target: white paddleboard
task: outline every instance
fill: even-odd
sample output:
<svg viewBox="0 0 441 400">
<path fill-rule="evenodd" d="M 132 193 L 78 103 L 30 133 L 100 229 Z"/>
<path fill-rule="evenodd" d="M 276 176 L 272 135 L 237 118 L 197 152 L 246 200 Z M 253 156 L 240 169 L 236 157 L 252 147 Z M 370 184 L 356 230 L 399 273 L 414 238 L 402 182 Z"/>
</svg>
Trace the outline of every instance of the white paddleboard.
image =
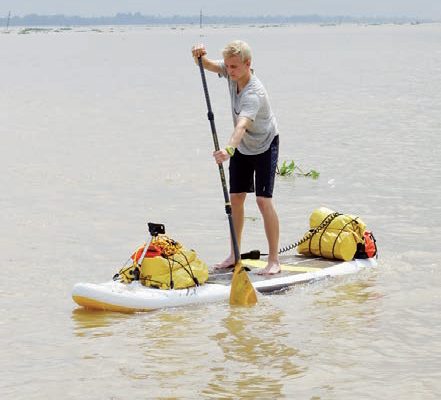
<svg viewBox="0 0 441 400">
<path fill-rule="evenodd" d="M 164 290 L 145 287 L 139 281 L 135 281 L 130 284 L 112 281 L 99 284 L 87 283 L 79 283 L 74 286 L 72 294 L 73 299 L 78 305 L 91 309 L 124 312 L 132 312 L 149 311 L 163 308 L 213 302 L 228 301 L 230 292 L 231 271 L 211 273 L 207 283 L 197 287 L 175 290 Z M 335 260 L 327 260 L 319 258 L 310 258 L 302 256 L 282 256 L 281 260 L 282 264 L 282 272 L 275 275 L 263 276 L 256 273 L 265 266 L 266 262 L 262 260 L 242 260 L 243 264 L 250 267 L 248 274 L 253 285 L 257 291 L 267 293 L 285 289 L 296 284 L 312 282 L 324 278 L 355 273 L 364 268 L 376 267 L 376 259 L 358 259 L 346 262 Z"/>
</svg>

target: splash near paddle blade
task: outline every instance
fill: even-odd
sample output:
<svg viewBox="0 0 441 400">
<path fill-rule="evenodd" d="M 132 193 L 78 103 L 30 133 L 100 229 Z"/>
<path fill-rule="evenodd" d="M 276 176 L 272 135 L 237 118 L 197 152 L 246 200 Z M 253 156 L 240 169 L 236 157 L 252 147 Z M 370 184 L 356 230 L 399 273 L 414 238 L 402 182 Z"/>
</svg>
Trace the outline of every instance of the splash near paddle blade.
<svg viewBox="0 0 441 400">
<path fill-rule="evenodd" d="M 257 298 L 255 290 L 249 279 L 248 275 L 246 271 L 241 262 L 238 262 L 235 267 L 232 279 L 229 304 L 234 305 L 241 305 L 239 306 L 253 305 L 257 303 Z"/>
</svg>

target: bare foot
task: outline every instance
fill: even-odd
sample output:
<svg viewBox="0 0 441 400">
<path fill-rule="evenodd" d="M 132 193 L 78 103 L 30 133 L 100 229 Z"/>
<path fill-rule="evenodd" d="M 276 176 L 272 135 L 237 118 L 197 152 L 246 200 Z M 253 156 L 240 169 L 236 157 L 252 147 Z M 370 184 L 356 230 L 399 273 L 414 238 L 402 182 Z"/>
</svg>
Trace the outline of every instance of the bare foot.
<svg viewBox="0 0 441 400">
<path fill-rule="evenodd" d="M 214 271 L 223 270 L 234 267 L 235 263 L 234 257 L 229 256 L 223 261 L 214 265 L 213 266 L 212 268 Z"/>
<path fill-rule="evenodd" d="M 263 269 L 256 273 L 259 275 L 271 275 L 276 274 L 281 272 L 280 262 L 268 262 L 267 266 Z"/>
</svg>

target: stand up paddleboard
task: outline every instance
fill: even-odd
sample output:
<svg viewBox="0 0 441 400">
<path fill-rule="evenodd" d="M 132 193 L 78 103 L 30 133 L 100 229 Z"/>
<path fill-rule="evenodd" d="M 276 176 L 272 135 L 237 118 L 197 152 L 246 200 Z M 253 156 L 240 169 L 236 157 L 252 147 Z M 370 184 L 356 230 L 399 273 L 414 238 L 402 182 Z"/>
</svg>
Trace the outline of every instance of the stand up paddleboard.
<svg viewBox="0 0 441 400">
<path fill-rule="evenodd" d="M 209 280 L 201 286 L 177 290 L 162 290 L 144 286 L 138 281 L 127 284 L 116 281 L 112 281 L 99 284 L 87 283 L 79 283 L 74 286 L 72 296 L 74 301 L 79 305 L 89 309 L 123 312 L 137 312 L 211 302 L 227 302 L 230 294 L 232 271 L 224 271 L 210 274 Z M 259 275 L 258 271 L 266 266 L 266 262 L 262 260 L 242 260 L 242 263 L 250 268 L 249 277 L 252 284 L 257 291 L 263 293 L 269 293 L 286 289 L 293 285 L 309 283 L 325 278 L 356 273 L 362 269 L 375 267 L 377 263 L 374 258 L 362 259 L 355 259 L 347 262 L 295 255 L 293 256 L 280 256 L 282 272 L 275 275 Z"/>
</svg>

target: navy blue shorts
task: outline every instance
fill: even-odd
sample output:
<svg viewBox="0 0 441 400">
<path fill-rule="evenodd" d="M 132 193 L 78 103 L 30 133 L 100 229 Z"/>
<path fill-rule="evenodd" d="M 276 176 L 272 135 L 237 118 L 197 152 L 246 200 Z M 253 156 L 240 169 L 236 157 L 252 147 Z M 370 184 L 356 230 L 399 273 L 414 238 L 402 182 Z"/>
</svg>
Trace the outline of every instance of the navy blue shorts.
<svg viewBox="0 0 441 400">
<path fill-rule="evenodd" d="M 277 134 L 274 138 L 268 150 L 263 153 L 255 155 L 245 155 L 236 150 L 234 156 L 230 158 L 229 169 L 229 173 L 230 193 L 250 193 L 255 192 L 257 196 L 271 198 L 273 193 L 274 184 L 279 152 L 279 137 Z"/>
</svg>

